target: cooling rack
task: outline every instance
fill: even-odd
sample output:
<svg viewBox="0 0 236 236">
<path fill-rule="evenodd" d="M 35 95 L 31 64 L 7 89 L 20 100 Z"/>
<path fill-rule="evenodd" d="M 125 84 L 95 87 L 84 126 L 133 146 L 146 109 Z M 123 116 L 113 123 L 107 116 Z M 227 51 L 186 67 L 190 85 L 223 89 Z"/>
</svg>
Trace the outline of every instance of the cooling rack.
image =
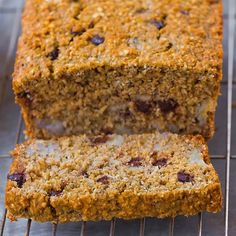
<svg viewBox="0 0 236 236">
<path fill-rule="evenodd" d="M 127 221 L 116 219 L 104 222 L 84 222 L 70 223 L 61 225 L 47 223 L 41 224 L 28 220 L 20 220 L 16 222 L 10 222 L 6 217 L 7 212 L 4 208 L 4 190 L 6 181 L 6 177 L 11 160 L 9 152 L 16 144 L 24 140 L 24 136 L 22 132 L 24 126 L 19 109 L 14 103 L 14 98 L 11 88 L 11 76 L 13 69 L 17 39 L 20 33 L 20 19 L 24 0 L 0 0 L 0 216 L 2 219 L 0 223 L 0 236 L 39 235 L 39 236 L 50 235 L 85 235 L 100 236 L 104 235 L 115 236 L 131 236 L 135 235 L 144 236 L 185 235 L 183 236 L 204 235 L 209 236 L 236 235 L 236 170 L 236 136 L 236 95 L 236 80 L 234 80 L 236 69 L 236 53 L 234 45 L 235 36 L 235 12 L 236 4 L 235 0 L 224 0 L 224 55 L 222 89 L 222 95 L 219 100 L 219 104 L 216 117 L 216 135 L 209 143 L 210 151 L 213 163 L 220 176 L 224 193 L 224 208 L 221 213 L 217 214 L 200 213 L 199 215 L 187 218 L 183 217 L 170 218 L 166 219 L 144 218 L 139 220 Z"/>
</svg>

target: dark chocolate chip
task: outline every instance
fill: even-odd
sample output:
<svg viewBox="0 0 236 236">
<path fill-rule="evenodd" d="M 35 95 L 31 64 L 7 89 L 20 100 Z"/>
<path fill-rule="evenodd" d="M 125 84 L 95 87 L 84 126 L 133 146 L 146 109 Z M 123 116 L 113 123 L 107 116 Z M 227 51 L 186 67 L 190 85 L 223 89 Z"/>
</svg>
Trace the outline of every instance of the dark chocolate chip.
<svg viewBox="0 0 236 236">
<path fill-rule="evenodd" d="M 49 207 L 51 210 L 52 215 L 56 216 L 56 209 L 50 204 L 49 203 Z"/>
<path fill-rule="evenodd" d="M 195 123 L 199 124 L 200 121 L 199 120 L 196 116 L 194 119 Z"/>
<path fill-rule="evenodd" d="M 127 86 L 128 88 L 132 88 L 135 87 L 134 82 L 130 81 L 128 81 Z M 128 95 L 129 97 L 129 101 L 130 99 L 130 95 Z"/>
<path fill-rule="evenodd" d="M 152 105 L 149 101 L 137 100 L 136 99 L 135 103 L 137 110 L 143 113 L 148 114 L 150 113 L 152 109 Z"/>
<path fill-rule="evenodd" d="M 106 127 L 107 128 L 102 128 L 101 130 L 101 134 L 102 133 L 106 135 L 110 135 L 114 133 L 112 128 Z"/>
<path fill-rule="evenodd" d="M 142 7 L 142 8 L 137 9 L 135 12 L 135 14 L 140 14 L 145 13 L 148 9 Z"/>
<path fill-rule="evenodd" d="M 89 139 L 92 144 L 99 144 L 106 143 L 107 140 L 108 142 L 109 137 L 106 135 L 101 135 L 94 137 L 90 137 Z"/>
<path fill-rule="evenodd" d="M 90 42 L 97 46 L 101 44 L 105 41 L 105 38 L 98 35 L 94 35 L 91 39 L 90 41 L 92 41 Z"/>
<path fill-rule="evenodd" d="M 26 182 L 25 175 L 24 173 L 14 173 L 12 174 L 8 174 L 7 177 L 8 180 L 14 181 L 16 182 L 18 187 L 21 188 L 22 188 L 23 184 Z"/>
<path fill-rule="evenodd" d="M 180 13 L 184 15 L 189 15 L 189 12 L 185 10 L 180 10 Z"/>
<path fill-rule="evenodd" d="M 97 182 L 99 182 L 104 184 L 108 184 L 109 183 L 109 179 L 108 176 L 104 176 L 99 178 L 98 177 Z"/>
<path fill-rule="evenodd" d="M 32 100 L 32 98 L 30 92 L 23 91 L 23 92 L 18 93 L 17 96 L 19 98 L 25 99 Z"/>
<path fill-rule="evenodd" d="M 142 162 L 141 164 L 142 158 L 138 157 L 135 158 L 133 158 L 127 163 L 129 166 L 136 167 L 142 166 Z"/>
<path fill-rule="evenodd" d="M 56 60 L 58 58 L 59 54 L 59 50 L 60 49 L 56 48 L 54 50 L 50 52 L 47 56 L 52 60 Z"/>
<path fill-rule="evenodd" d="M 49 195 L 50 197 L 53 196 L 60 196 L 61 195 L 63 190 L 58 191 L 52 190 L 51 189 L 48 193 L 48 197 Z"/>
<path fill-rule="evenodd" d="M 129 109 L 128 107 L 124 110 L 122 110 L 118 113 L 125 119 L 132 117 L 133 114 L 132 113 Z"/>
<path fill-rule="evenodd" d="M 194 85 L 197 85 L 202 82 L 201 81 L 200 79 L 196 79 L 194 82 Z"/>
<path fill-rule="evenodd" d="M 158 153 L 159 152 L 155 151 L 149 156 L 152 158 L 157 158 L 158 154 Z"/>
<path fill-rule="evenodd" d="M 71 43 L 74 39 L 74 37 L 79 36 L 80 36 L 87 31 L 84 29 L 82 29 L 78 31 L 72 31 L 70 32 L 72 36 L 71 40 L 70 41 Z"/>
<path fill-rule="evenodd" d="M 90 29 L 94 28 L 95 24 L 94 21 L 91 21 L 89 25 L 88 26 L 89 30 Z"/>
<path fill-rule="evenodd" d="M 186 131 L 184 130 L 186 129 L 183 128 L 179 129 L 178 133 L 181 134 L 182 134 Z M 197 134 L 197 133 L 196 132 L 196 134 Z"/>
<path fill-rule="evenodd" d="M 160 180 L 159 183 L 161 185 L 166 185 L 168 183 L 164 180 Z"/>
<path fill-rule="evenodd" d="M 166 51 L 172 48 L 173 44 L 170 42 L 168 42 L 166 46 L 164 51 Z"/>
<path fill-rule="evenodd" d="M 89 176 L 87 172 L 86 171 L 82 171 L 82 175 L 86 178 L 90 177 Z"/>
<path fill-rule="evenodd" d="M 151 24 L 153 24 L 156 28 L 160 30 L 160 29 L 164 28 L 165 25 L 163 21 L 159 21 L 154 19 L 152 21 L 151 19 Z"/>
<path fill-rule="evenodd" d="M 25 104 L 30 105 L 33 100 L 31 93 L 26 91 L 22 91 L 24 92 L 21 92 L 16 95 L 18 97 L 16 98 L 22 99 L 24 103 L 27 103 Z"/>
<path fill-rule="evenodd" d="M 112 94 L 113 96 L 117 96 L 118 98 L 119 94 L 119 93 L 117 89 L 115 89 Z"/>
<path fill-rule="evenodd" d="M 154 166 L 158 166 L 159 168 L 163 167 L 167 165 L 167 159 L 166 158 L 163 158 L 155 160 L 152 162 L 153 167 Z"/>
<path fill-rule="evenodd" d="M 194 180 L 194 176 L 189 174 L 190 173 L 185 173 L 184 171 L 180 171 L 177 173 L 177 177 L 178 181 L 182 182 L 183 183 L 188 182 L 192 182 Z"/>
<path fill-rule="evenodd" d="M 171 99 L 167 99 L 169 100 L 159 100 L 158 103 L 159 107 L 161 111 L 161 112 L 166 113 L 172 112 L 177 108 L 178 104 L 175 100 Z"/>
<path fill-rule="evenodd" d="M 70 33 L 75 37 L 76 36 L 80 36 L 87 31 L 84 29 L 82 29 L 78 31 L 71 31 Z"/>
<path fill-rule="evenodd" d="M 62 180 L 60 187 L 61 191 L 62 192 L 66 186 L 67 184 L 67 182 Z"/>
</svg>

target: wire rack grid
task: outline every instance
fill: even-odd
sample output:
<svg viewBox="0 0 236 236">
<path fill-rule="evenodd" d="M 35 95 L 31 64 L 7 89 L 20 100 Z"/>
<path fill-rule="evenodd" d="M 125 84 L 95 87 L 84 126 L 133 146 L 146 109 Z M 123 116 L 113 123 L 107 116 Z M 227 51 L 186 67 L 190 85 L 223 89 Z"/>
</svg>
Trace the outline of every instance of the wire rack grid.
<svg viewBox="0 0 236 236">
<path fill-rule="evenodd" d="M 221 162 L 221 169 L 223 167 L 225 176 L 223 185 L 224 187 L 225 203 L 223 215 L 223 220 L 220 221 L 222 225 L 220 234 L 216 234 L 213 228 L 208 230 L 204 229 L 205 220 L 212 216 L 206 216 L 202 213 L 195 217 L 192 223 L 195 228 L 193 233 L 184 232 L 184 235 L 226 235 L 236 235 L 236 230 L 231 232 L 229 223 L 230 217 L 230 188 L 232 187 L 230 183 L 231 178 L 231 161 L 236 158 L 232 153 L 232 123 L 233 87 L 235 83 L 233 79 L 234 73 L 234 55 L 235 23 L 235 8 L 236 2 L 233 0 L 223 1 L 227 9 L 224 14 L 225 24 L 227 28 L 227 47 L 224 49 L 227 50 L 224 64 L 226 64 L 226 79 L 221 82 L 225 89 L 227 103 L 227 108 L 225 109 L 226 121 L 223 128 L 226 132 L 225 152 L 221 153 L 217 153 L 212 155 L 213 162 Z M 111 236 L 118 235 L 128 235 L 138 235 L 142 236 L 147 235 L 182 235 L 180 228 L 186 224 L 183 223 L 178 226 L 179 220 L 174 218 L 164 220 L 157 222 L 163 226 L 158 232 L 154 226 L 155 222 L 147 223 L 150 219 L 143 218 L 133 223 L 121 223 L 116 219 L 106 223 L 106 230 L 98 232 L 99 223 L 94 224 L 91 230 L 88 222 L 80 222 L 80 227 L 76 228 L 76 235 L 96 235 L 107 235 Z M 15 53 L 17 40 L 20 30 L 20 18 L 24 1 L 16 0 L 0 0 L 0 16 L 3 15 L 0 19 L 0 23 L 6 14 L 14 15 L 14 19 L 12 20 L 11 27 L 8 39 L 9 40 L 3 61 L 1 61 L 0 100 L 0 117 L 1 115 L 1 108 L 7 106 L 7 100 L 10 81 L 11 81 L 12 63 Z M 0 235 L 16 235 L 25 234 L 26 236 L 31 235 L 32 224 L 33 222 L 29 219 L 23 222 L 9 223 L 6 218 L 7 210 L 2 210 L 2 219 L 0 231 Z M 42 233 L 43 225 L 35 227 L 42 230 L 37 235 L 63 235 L 72 235 L 64 230 L 62 234 L 58 228 L 63 226 L 55 224 L 51 225 L 50 233 L 48 223 Z M 20 142 L 23 138 L 22 134 L 23 126 L 23 121 L 18 109 L 15 108 L 17 116 L 16 126 L 14 134 L 15 140 L 12 145 Z M 0 159 L 5 159 L 10 160 L 9 155 L 4 151 L 0 153 Z M 7 230 L 7 228 L 11 228 L 13 224 L 20 224 L 19 228 L 16 227 L 16 231 Z M 0 208 L 4 208 L 3 201 L 0 201 Z M 124 231 L 124 226 L 130 228 L 130 231 Z M 0 131 L 0 141 L 4 133 Z M 117 232 L 117 224 L 121 228 Z M 154 227 L 153 233 L 149 230 Z M 0 45 L 0 54 L 1 52 L 1 43 Z M 13 96 L 10 92 L 11 98 Z M 135 233 L 133 231 L 135 227 Z M 1 122 L 0 127 L 1 130 Z"/>
</svg>

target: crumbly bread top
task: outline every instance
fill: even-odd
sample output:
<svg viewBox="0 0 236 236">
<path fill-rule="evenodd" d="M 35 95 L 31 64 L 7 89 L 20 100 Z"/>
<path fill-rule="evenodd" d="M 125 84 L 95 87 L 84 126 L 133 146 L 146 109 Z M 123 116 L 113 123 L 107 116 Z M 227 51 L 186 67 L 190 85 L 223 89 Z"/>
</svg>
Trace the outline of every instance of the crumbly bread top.
<svg viewBox="0 0 236 236">
<path fill-rule="evenodd" d="M 77 75 L 83 71 L 99 68 L 107 70 L 116 67 L 121 67 L 128 71 L 131 67 L 139 73 L 141 68 L 142 73 L 151 68 L 158 69 L 162 73 L 166 70 L 180 70 L 204 73 L 208 72 L 212 78 L 221 67 L 222 49 L 221 45 L 222 35 L 222 4 L 220 0 L 111 0 L 27 0 L 23 17 L 23 32 L 19 42 L 14 77 L 16 83 L 26 79 L 61 77 Z"/>
<path fill-rule="evenodd" d="M 69 137 L 46 141 L 40 140 L 32 140 L 28 141 L 24 144 L 18 145 L 13 154 L 15 158 L 8 177 L 8 184 L 11 184 L 11 191 L 22 191 L 22 193 L 27 195 L 35 192 L 39 192 L 52 197 L 64 195 L 77 195 L 81 196 L 89 194 L 102 194 L 106 192 L 116 192 L 131 191 L 138 194 L 147 193 L 164 193 L 168 191 L 177 191 L 199 189 L 204 188 L 211 184 L 219 184 L 219 180 L 209 160 L 207 147 L 203 140 L 200 136 L 178 136 L 174 134 L 165 133 L 161 134 L 156 133 L 154 134 L 148 134 L 124 136 L 116 135 L 89 137 L 87 136 Z"/>
</svg>

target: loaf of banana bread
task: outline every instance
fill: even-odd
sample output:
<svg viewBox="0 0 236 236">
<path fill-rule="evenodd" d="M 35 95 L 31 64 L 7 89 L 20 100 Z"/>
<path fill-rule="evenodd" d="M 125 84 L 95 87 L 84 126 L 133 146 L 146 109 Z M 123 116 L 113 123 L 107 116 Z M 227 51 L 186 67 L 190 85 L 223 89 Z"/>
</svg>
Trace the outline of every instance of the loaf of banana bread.
<svg viewBox="0 0 236 236">
<path fill-rule="evenodd" d="M 42 138 L 83 133 L 90 134 L 111 133 L 128 134 L 160 131 L 169 131 L 178 133 L 201 134 L 206 138 L 210 138 L 214 131 L 214 117 L 222 74 L 221 70 L 222 64 L 222 5 L 221 0 L 135 0 L 82 0 L 78 1 L 66 0 L 27 0 L 22 21 L 23 30 L 19 42 L 15 67 L 13 85 L 17 103 L 21 106 L 26 125 L 27 136 Z"/>
<path fill-rule="evenodd" d="M 41 221 L 62 222 L 86 220 L 109 220 L 114 217 L 126 219 L 131 219 L 143 217 L 164 217 L 180 215 L 193 215 L 201 211 L 218 212 L 222 206 L 221 186 L 217 175 L 209 159 L 207 147 L 202 137 L 198 136 L 179 136 L 167 133 L 154 133 L 138 135 L 122 135 L 77 136 L 67 137 L 51 140 L 31 140 L 17 146 L 13 153 L 14 160 L 9 172 L 6 191 L 6 207 L 8 211 L 8 217 L 13 220 L 23 217 Z"/>
</svg>

